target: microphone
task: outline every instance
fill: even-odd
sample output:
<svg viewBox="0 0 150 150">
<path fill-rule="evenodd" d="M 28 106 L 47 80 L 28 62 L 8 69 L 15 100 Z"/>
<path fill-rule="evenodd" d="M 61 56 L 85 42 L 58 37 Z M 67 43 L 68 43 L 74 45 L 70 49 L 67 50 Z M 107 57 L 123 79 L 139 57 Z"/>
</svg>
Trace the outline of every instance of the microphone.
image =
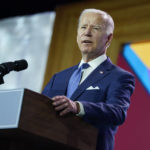
<svg viewBox="0 0 150 150">
<path fill-rule="evenodd" d="M 8 62 L 0 64 L 0 76 L 3 76 L 7 74 L 11 71 L 18 71 L 16 72 L 26 69 L 28 66 L 28 64 L 26 60 L 22 59 L 23 60 L 19 60 L 12 62 Z"/>
</svg>

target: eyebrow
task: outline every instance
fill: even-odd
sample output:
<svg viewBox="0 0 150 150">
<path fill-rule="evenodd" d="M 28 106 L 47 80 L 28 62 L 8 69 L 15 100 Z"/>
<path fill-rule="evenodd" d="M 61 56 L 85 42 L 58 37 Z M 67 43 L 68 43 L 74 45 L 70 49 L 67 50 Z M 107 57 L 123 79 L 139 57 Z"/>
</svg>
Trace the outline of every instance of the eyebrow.
<svg viewBox="0 0 150 150">
<path fill-rule="evenodd" d="M 87 24 L 80 24 L 80 26 L 87 26 Z"/>
<path fill-rule="evenodd" d="M 93 25 L 93 27 L 97 27 L 102 28 L 104 26 L 100 25 Z"/>
<path fill-rule="evenodd" d="M 91 26 L 98 27 L 103 27 L 103 25 L 93 25 Z M 80 24 L 80 26 L 88 26 L 88 24 Z"/>
</svg>

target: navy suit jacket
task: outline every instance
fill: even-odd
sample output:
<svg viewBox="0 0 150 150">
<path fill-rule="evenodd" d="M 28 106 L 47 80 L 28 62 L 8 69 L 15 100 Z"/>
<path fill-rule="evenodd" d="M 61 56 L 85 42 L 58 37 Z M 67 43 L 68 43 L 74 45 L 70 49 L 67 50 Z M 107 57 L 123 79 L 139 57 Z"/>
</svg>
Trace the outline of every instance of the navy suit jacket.
<svg viewBox="0 0 150 150">
<path fill-rule="evenodd" d="M 134 87 L 134 78 L 132 74 L 122 69 L 111 63 L 110 59 L 108 57 L 107 60 L 97 67 L 79 86 L 70 99 L 74 101 L 80 101 L 83 105 L 85 112 L 83 119 L 87 122 L 95 126 L 99 130 L 99 134 L 97 140 L 97 150 L 113 150 L 114 144 L 114 136 L 117 130 L 118 125 L 121 125 L 125 120 L 130 103 L 130 97 L 133 91 Z M 61 72 L 55 74 L 45 88 L 42 93 L 47 96 L 51 98 L 57 95 L 66 95 L 69 80 L 73 72 L 77 69 L 78 65 L 72 67 Z M 100 88 L 98 89 L 88 90 L 87 88 L 91 86 Z"/>
</svg>

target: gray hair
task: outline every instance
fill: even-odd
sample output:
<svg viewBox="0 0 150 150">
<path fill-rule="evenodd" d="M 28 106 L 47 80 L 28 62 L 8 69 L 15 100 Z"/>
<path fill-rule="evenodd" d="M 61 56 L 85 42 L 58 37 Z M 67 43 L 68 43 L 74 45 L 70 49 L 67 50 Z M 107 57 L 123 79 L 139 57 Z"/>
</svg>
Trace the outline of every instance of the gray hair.
<svg viewBox="0 0 150 150">
<path fill-rule="evenodd" d="M 106 31 L 108 35 L 111 34 L 113 34 L 114 28 L 114 22 L 112 17 L 106 12 L 98 9 L 91 8 L 89 9 L 84 9 L 81 13 L 79 18 L 78 27 L 79 27 L 80 22 L 81 18 L 84 13 L 89 13 L 87 12 L 96 13 L 102 15 L 103 15 L 103 17 L 106 21 L 107 24 Z"/>
</svg>

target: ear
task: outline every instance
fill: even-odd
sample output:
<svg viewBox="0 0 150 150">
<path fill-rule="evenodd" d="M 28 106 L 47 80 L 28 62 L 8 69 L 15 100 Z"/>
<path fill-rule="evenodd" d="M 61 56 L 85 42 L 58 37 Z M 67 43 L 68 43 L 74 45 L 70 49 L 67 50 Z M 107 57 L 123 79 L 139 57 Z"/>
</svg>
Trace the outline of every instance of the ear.
<svg viewBox="0 0 150 150">
<path fill-rule="evenodd" d="M 106 45 L 106 50 L 110 45 L 110 44 L 113 38 L 113 34 L 111 33 L 107 38 Z"/>
</svg>

